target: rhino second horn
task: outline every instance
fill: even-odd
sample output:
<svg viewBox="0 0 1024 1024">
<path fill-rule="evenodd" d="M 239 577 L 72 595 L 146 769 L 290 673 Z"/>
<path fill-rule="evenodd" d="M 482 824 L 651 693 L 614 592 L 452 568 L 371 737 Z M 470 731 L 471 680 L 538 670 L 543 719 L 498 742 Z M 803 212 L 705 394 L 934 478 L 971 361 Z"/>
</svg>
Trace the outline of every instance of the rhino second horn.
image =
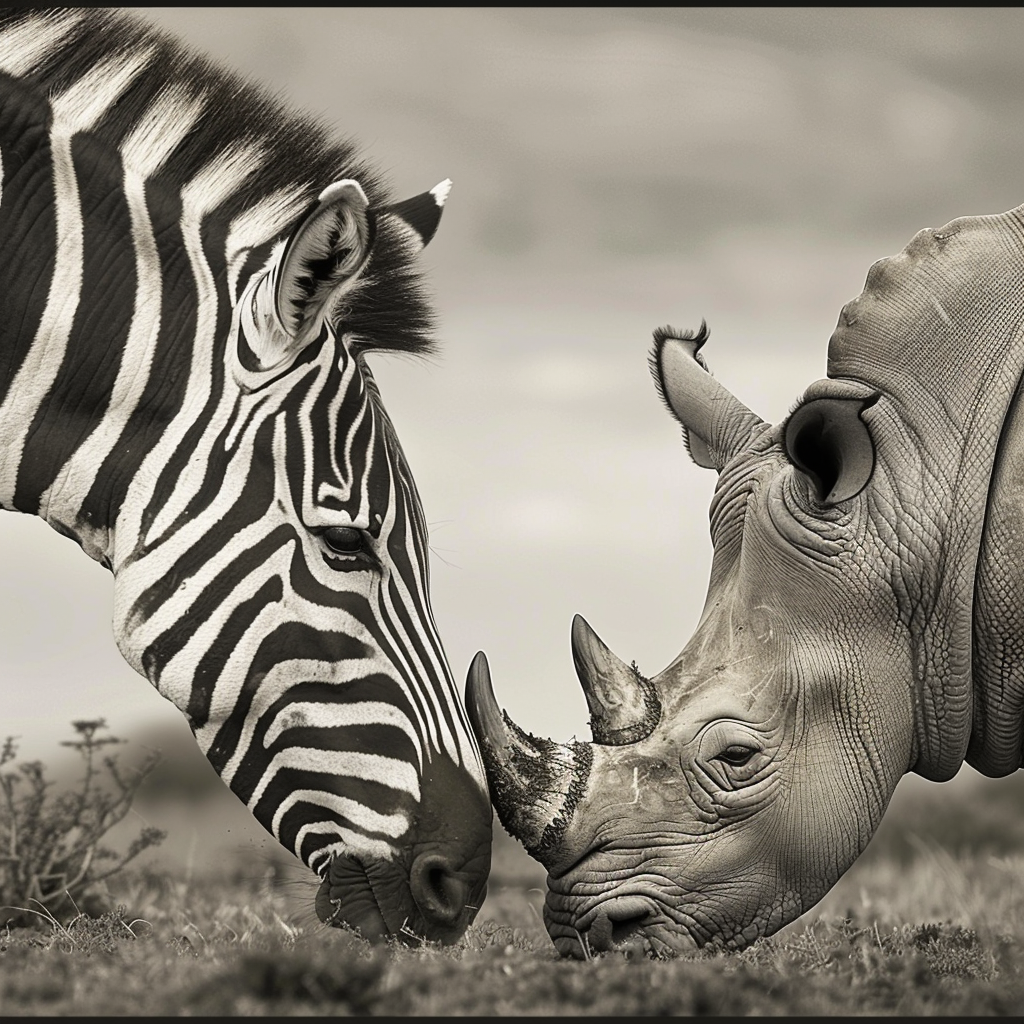
<svg viewBox="0 0 1024 1024">
<path fill-rule="evenodd" d="M 627 666 L 608 649 L 582 616 L 577 614 L 573 620 L 571 638 L 574 665 L 590 711 L 592 732 L 595 742 L 604 745 L 623 745 L 637 742 L 651 735 L 660 720 L 662 708 L 653 684 L 634 668 Z"/>
<path fill-rule="evenodd" d="M 479 651 L 471 663 L 467 678 L 465 701 L 471 725 L 479 740 L 492 801 L 502 825 L 510 835 L 519 840 L 532 856 L 547 867 L 554 863 L 562 844 L 562 839 L 586 787 L 592 763 L 592 745 L 578 742 L 563 744 L 533 736 L 518 727 L 498 705 L 494 696 L 486 655 Z"/>
</svg>

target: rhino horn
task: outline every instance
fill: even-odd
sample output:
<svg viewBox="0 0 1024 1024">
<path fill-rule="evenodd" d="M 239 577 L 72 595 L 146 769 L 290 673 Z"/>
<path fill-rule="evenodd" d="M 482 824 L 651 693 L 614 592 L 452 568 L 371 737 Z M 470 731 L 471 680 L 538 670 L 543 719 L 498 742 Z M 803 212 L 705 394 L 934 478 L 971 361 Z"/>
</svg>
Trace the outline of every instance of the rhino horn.
<svg viewBox="0 0 1024 1024">
<path fill-rule="evenodd" d="M 471 663 L 467 678 L 465 701 L 471 724 L 479 740 L 492 800 L 502 825 L 510 835 L 519 840 L 532 856 L 547 867 L 556 861 L 564 835 L 587 786 L 593 757 L 591 745 L 579 742 L 563 744 L 533 736 L 518 727 L 498 705 L 494 696 L 486 655 L 479 651 Z"/>
<path fill-rule="evenodd" d="M 654 346 L 650 359 L 651 370 L 659 393 L 672 414 L 684 428 L 684 437 L 692 458 L 698 465 L 721 470 L 731 457 L 744 446 L 755 431 L 764 425 L 764 421 L 749 409 L 712 376 L 699 350 L 710 336 L 704 321 L 697 332 L 679 331 L 669 326 L 659 327 L 653 332 Z"/>
<path fill-rule="evenodd" d="M 590 711 L 592 733 L 595 742 L 604 745 L 622 745 L 638 742 L 651 734 L 660 720 L 662 708 L 653 683 L 641 675 L 635 666 L 627 666 L 609 650 L 583 617 L 577 614 L 573 620 L 571 638 L 574 665 Z"/>
</svg>

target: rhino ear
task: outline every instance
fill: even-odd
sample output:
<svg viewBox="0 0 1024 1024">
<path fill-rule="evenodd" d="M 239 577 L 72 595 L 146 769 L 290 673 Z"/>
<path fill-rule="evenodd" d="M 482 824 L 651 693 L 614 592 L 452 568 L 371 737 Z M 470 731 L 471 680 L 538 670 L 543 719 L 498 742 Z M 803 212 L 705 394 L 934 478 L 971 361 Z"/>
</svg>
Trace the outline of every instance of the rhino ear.
<svg viewBox="0 0 1024 1024">
<path fill-rule="evenodd" d="M 819 398 L 801 405 L 792 413 L 784 427 L 784 446 L 790 461 L 810 481 L 819 502 L 830 507 L 854 497 L 864 489 L 873 474 L 875 462 L 875 447 L 869 429 L 860 415 L 874 400 L 834 398 Z"/>
<path fill-rule="evenodd" d="M 720 470 L 741 449 L 755 430 L 765 424 L 714 378 L 700 350 L 710 335 L 705 321 L 697 331 L 678 331 L 670 326 L 660 327 L 654 331 L 654 346 L 649 359 L 650 368 L 659 394 L 669 411 L 682 427 L 685 446 L 693 460 L 698 466 Z"/>
</svg>

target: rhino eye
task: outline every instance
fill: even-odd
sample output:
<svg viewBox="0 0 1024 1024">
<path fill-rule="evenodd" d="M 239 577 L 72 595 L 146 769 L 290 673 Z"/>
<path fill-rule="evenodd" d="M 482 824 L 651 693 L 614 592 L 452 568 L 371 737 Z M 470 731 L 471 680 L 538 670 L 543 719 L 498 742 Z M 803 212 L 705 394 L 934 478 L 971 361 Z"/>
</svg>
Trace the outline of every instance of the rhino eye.
<svg viewBox="0 0 1024 1024">
<path fill-rule="evenodd" d="M 737 744 L 732 744 L 716 755 L 715 759 L 734 767 L 741 767 L 747 764 L 757 751 L 749 747 Z"/>
<path fill-rule="evenodd" d="M 363 552 L 363 538 L 362 531 L 354 528 L 342 527 L 332 527 L 324 531 L 322 535 L 325 543 L 331 550 L 339 554 L 350 555 L 355 555 Z"/>
</svg>

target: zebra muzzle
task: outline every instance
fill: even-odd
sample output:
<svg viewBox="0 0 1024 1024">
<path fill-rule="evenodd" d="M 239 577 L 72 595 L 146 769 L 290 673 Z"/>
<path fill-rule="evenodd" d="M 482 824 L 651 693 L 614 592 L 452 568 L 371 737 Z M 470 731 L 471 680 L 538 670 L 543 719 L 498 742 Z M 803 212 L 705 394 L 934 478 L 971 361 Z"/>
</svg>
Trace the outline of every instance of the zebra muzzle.
<svg viewBox="0 0 1024 1024">
<path fill-rule="evenodd" d="M 364 938 L 372 942 L 381 942 L 392 933 L 378 905 L 366 868 L 353 858 L 344 856 L 334 856 L 318 889 L 315 901 L 315 908 L 318 918 L 328 926 L 354 929 Z"/>
</svg>

